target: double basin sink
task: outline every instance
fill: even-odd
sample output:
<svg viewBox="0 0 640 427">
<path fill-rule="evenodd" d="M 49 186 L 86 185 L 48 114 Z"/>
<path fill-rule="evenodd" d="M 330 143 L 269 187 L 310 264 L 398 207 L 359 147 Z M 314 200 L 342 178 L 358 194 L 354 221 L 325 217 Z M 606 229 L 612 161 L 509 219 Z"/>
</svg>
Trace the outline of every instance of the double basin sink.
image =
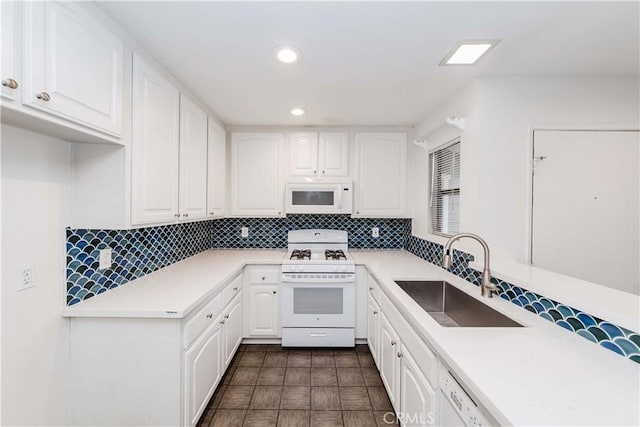
<svg viewBox="0 0 640 427">
<path fill-rule="evenodd" d="M 447 327 L 519 327 L 523 326 L 448 283 L 443 281 L 414 280 L 416 281 L 394 281 L 399 286 L 435 320 L 441 325 Z"/>
</svg>

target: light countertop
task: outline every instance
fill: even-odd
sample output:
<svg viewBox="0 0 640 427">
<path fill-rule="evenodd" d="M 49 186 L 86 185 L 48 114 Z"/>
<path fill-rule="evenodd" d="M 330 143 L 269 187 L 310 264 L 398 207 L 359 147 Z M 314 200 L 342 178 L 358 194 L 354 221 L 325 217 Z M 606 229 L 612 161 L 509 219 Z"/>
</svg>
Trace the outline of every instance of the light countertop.
<svg viewBox="0 0 640 427">
<path fill-rule="evenodd" d="M 286 252 L 285 250 L 228 250 L 214 249 L 208 250 L 168 266 L 92 298 L 64 309 L 63 315 L 67 317 L 137 317 L 160 318 L 182 318 L 212 295 L 220 291 L 222 286 L 240 272 L 246 264 L 280 264 Z"/>
<path fill-rule="evenodd" d="M 403 250 L 350 250 L 357 264 L 364 265 L 378 279 L 385 294 L 399 309 L 416 331 L 440 356 L 488 411 L 502 424 L 540 426 L 563 425 L 640 425 L 640 364 L 635 363 L 556 325 L 501 298 L 482 299 L 484 303 L 527 326 L 523 328 L 446 328 L 439 325 L 394 283 L 394 279 L 443 279 L 476 298 L 481 298 L 479 288 Z M 246 250 L 209 250 L 162 269 L 98 296 L 65 309 L 64 315 L 70 317 L 135 317 L 182 318 L 216 292 L 248 264 L 281 264 L 285 250 Z"/>
<path fill-rule="evenodd" d="M 481 300 L 479 288 L 405 251 L 362 251 L 354 250 L 350 252 L 358 264 L 364 264 L 380 282 L 386 296 L 394 302 L 420 335 L 426 340 L 497 420 L 501 424 L 541 426 L 568 425 L 640 425 L 640 365 L 558 326 L 501 298 L 481 299 L 488 305 L 527 326 L 523 328 L 448 328 L 440 326 L 394 283 L 393 279 L 443 279 Z"/>
</svg>

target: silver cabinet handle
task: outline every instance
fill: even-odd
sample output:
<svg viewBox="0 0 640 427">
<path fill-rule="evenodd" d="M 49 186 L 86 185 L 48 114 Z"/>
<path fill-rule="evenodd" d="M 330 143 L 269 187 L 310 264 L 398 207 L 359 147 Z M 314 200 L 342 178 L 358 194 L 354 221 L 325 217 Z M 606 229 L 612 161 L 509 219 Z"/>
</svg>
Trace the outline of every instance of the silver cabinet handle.
<svg viewBox="0 0 640 427">
<path fill-rule="evenodd" d="M 212 313 L 210 313 L 205 316 L 210 319 L 213 317 Z"/>
<path fill-rule="evenodd" d="M 189 216 L 189 215 L 190 214 L 186 213 L 182 215 L 185 217 L 185 218 Z"/>
<path fill-rule="evenodd" d="M 371 292 L 374 288 L 373 287 L 369 287 L 369 289 Z"/>
<path fill-rule="evenodd" d="M 374 310 L 373 313 L 375 315 L 379 314 L 377 313 L 379 312 Z"/>
<path fill-rule="evenodd" d="M 358 211 L 356 211 L 356 214 L 360 214 L 360 212 Z"/>
<path fill-rule="evenodd" d="M 223 320 L 219 322 L 222 326 L 223 325 L 225 324 L 225 321 Z"/>
<path fill-rule="evenodd" d="M 17 81 L 13 79 L 9 78 L 9 79 L 2 80 L 2 86 L 7 87 L 11 89 L 17 89 L 19 86 Z"/>
<path fill-rule="evenodd" d="M 262 280 L 264 281 L 266 279 L 265 276 L 262 276 L 261 279 Z"/>
<path fill-rule="evenodd" d="M 282 214 L 281 213 L 281 211 L 278 211 L 278 215 Z"/>
<path fill-rule="evenodd" d="M 325 171 L 323 169 L 322 174 L 325 174 Z"/>
<path fill-rule="evenodd" d="M 234 287 L 233 290 L 233 291 L 237 291 L 238 289 L 238 287 Z"/>
<path fill-rule="evenodd" d="M 396 345 L 396 341 L 395 340 L 391 340 L 390 344 L 392 345 L 390 346 L 395 346 Z"/>
<path fill-rule="evenodd" d="M 272 291 L 273 294 L 275 295 L 277 292 L 276 291 Z"/>
<path fill-rule="evenodd" d="M 404 355 L 403 353 L 399 352 L 398 351 L 397 356 L 398 358 L 402 358 Z"/>
<path fill-rule="evenodd" d="M 43 91 L 43 92 L 37 94 L 36 97 L 38 99 L 47 102 L 51 100 L 51 99 L 50 95 L 46 92 Z"/>
<path fill-rule="evenodd" d="M 316 174 L 318 172 L 315 170 L 314 169 L 313 174 Z"/>
<path fill-rule="evenodd" d="M 178 218 L 182 215 L 179 214 L 175 214 L 174 217 Z"/>
<path fill-rule="evenodd" d="M 228 313 L 227 315 L 224 316 L 225 319 L 228 319 L 229 317 Z"/>
</svg>

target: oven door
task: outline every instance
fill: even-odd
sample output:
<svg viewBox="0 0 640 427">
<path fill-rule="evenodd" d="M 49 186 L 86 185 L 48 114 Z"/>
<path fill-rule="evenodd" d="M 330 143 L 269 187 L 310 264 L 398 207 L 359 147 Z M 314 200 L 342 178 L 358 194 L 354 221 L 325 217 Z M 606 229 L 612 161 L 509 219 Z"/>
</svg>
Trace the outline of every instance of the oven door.
<svg viewBox="0 0 640 427">
<path fill-rule="evenodd" d="M 329 283 L 321 282 L 309 283 L 282 282 L 282 327 L 322 327 L 353 328 L 355 324 L 355 282 Z"/>
<path fill-rule="evenodd" d="M 286 213 L 343 213 L 342 194 L 342 184 L 337 184 L 319 183 L 315 184 L 301 183 L 300 184 L 290 183 L 286 189 Z"/>
</svg>

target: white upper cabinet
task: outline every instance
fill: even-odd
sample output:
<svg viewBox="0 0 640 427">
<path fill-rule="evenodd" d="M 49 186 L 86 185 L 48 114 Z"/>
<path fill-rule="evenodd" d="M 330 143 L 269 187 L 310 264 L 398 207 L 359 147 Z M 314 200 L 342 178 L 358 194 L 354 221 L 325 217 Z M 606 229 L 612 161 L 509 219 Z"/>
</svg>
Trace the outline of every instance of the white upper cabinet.
<svg viewBox="0 0 640 427">
<path fill-rule="evenodd" d="M 133 65 L 132 138 L 132 225 L 174 221 L 178 216 L 178 188 L 179 176 L 178 163 L 180 130 L 179 126 L 180 110 L 180 95 L 178 90 L 138 56 L 134 55 Z"/>
<path fill-rule="evenodd" d="M 355 173 L 354 184 L 355 190 L 354 217 L 403 217 L 406 213 L 406 152 L 407 138 L 405 133 L 356 133 L 355 138 Z"/>
<path fill-rule="evenodd" d="M 280 133 L 233 133 L 231 144 L 231 214 L 237 216 L 283 216 L 284 189 L 281 177 L 281 156 L 284 136 Z"/>
<path fill-rule="evenodd" d="M 290 161 L 289 176 L 296 176 L 333 177 L 345 176 L 349 174 L 348 160 L 349 146 L 348 132 L 322 132 L 318 133 L 314 132 L 298 132 L 289 134 L 289 149 Z"/>
<path fill-rule="evenodd" d="M 1 22 L 2 26 L 1 33 L 1 73 L 0 78 L 2 82 L 1 90 L 0 94 L 7 99 L 14 100 L 18 99 L 20 82 L 19 73 L 18 50 L 18 30 L 19 26 L 18 13 L 18 7 L 15 1 L 3 1 L 0 4 Z"/>
<path fill-rule="evenodd" d="M 337 177 L 349 175 L 349 142 L 348 133 L 344 132 L 321 132 L 319 137 L 318 174 L 322 177 Z"/>
<path fill-rule="evenodd" d="M 180 112 L 179 187 L 179 211 L 181 220 L 189 220 L 202 219 L 206 217 L 207 201 L 207 170 L 208 118 L 207 114 L 186 96 L 181 95 Z"/>
<path fill-rule="evenodd" d="M 304 133 L 289 133 L 289 139 L 290 165 L 290 175 L 300 175 L 302 176 L 317 175 L 318 149 L 318 138 L 317 133 L 311 132 Z"/>
<path fill-rule="evenodd" d="M 207 155 L 208 161 L 207 205 L 207 213 L 208 217 L 214 217 L 223 216 L 225 212 L 226 182 L 226 133 L 224 128 L 212 119 L 209 119 L 208 135 L 208 151 Z"/>
<path fill-rule="evenodd" d="M 24 2 L 24 42 L 22 103 L 29 106 L 114 136 L 120 136 L 122 132 L 123 98 L 123 42 L 112 34 L 90 15 L 73 3 L 43 1 L 39 2 Z"/>
</svg>

